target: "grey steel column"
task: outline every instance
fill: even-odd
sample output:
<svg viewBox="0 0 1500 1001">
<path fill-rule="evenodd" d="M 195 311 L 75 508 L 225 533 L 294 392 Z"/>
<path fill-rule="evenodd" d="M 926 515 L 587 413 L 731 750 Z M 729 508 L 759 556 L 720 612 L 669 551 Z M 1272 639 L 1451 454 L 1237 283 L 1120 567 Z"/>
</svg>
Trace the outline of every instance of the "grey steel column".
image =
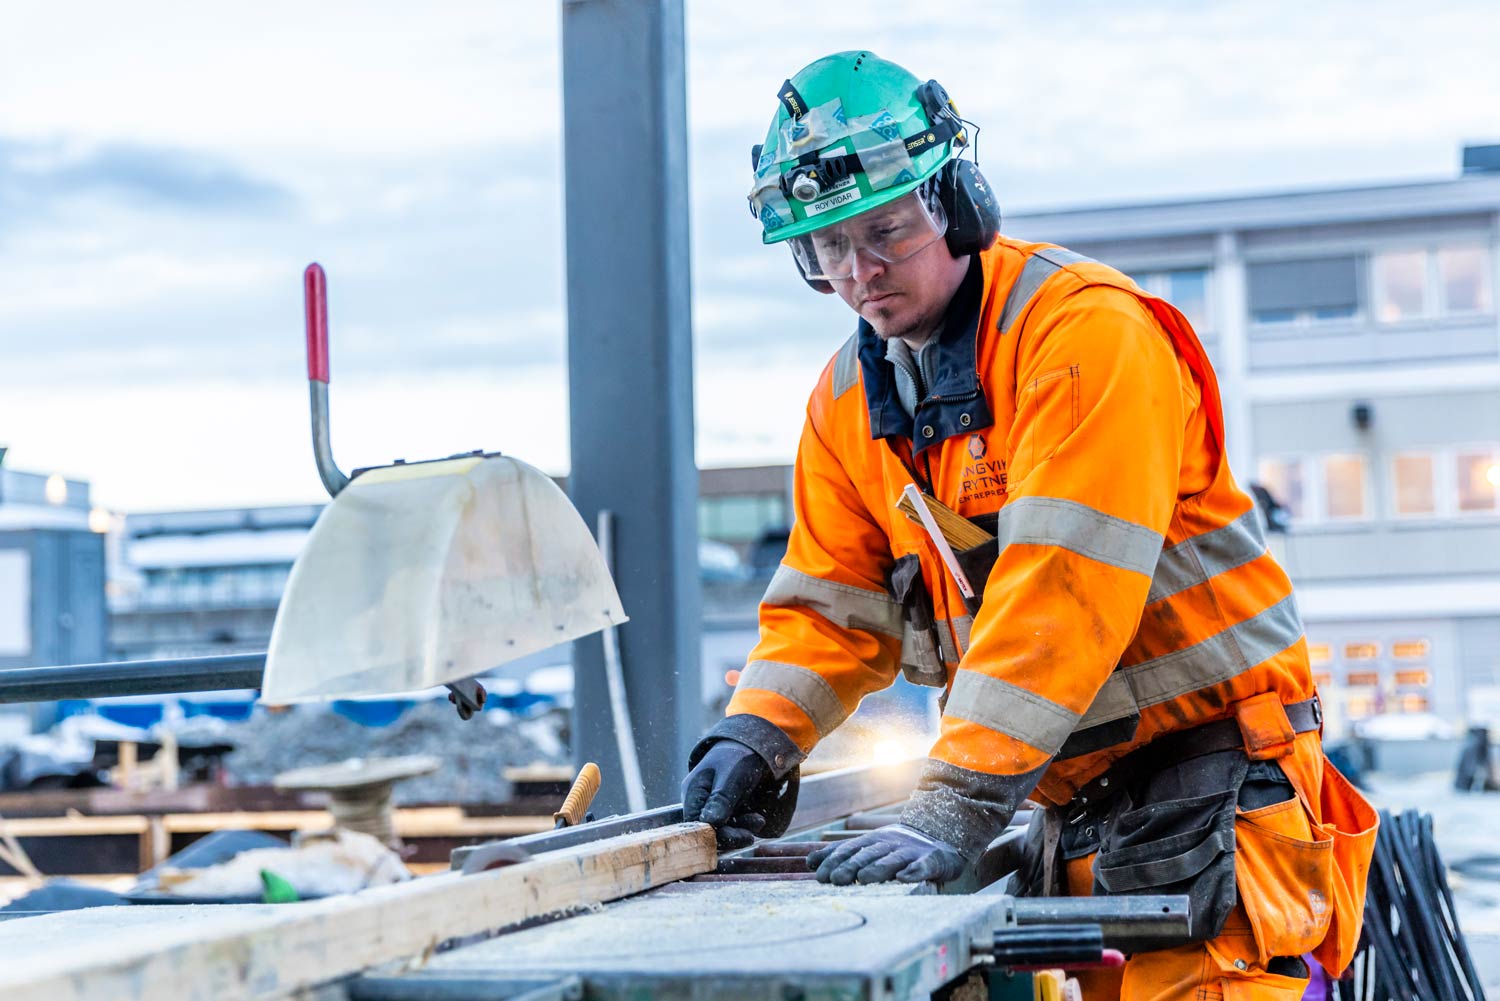
<svg viewBox="0 0 1500 1001">
<path fill-rule="evenodd" d="M 685 755 L 701 726 L 700 625 L 692 382 L 684 18 L 681 0 L 565 0 L 562 6 L 562 49 L 571 467 L 569 493 L 587 523 L 594 526 L 601 508 L 615 512 L 614 574 L 629 622 L 619 630 L 622 661 L 648 804 L 655 806 L 677 801 Z M 596 814 L 623 811 L 626 803 L 610 714 L 601 638 L 596 635 L 574 643 L 574 759 L 597 761 L 604 772 Z"/>
</svg>

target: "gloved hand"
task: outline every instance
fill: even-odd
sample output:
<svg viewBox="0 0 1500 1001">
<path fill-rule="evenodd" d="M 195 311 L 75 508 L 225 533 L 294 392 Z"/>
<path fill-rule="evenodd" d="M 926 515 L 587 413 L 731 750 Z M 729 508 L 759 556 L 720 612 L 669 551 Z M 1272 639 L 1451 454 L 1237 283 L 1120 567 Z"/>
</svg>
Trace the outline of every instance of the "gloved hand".
<svg viewBox="0 0 1500 1001">
<path fill-rule="evenodd" d="M 771 778 L 770 768 L 758 753 L 736 740 L 725 738 L 715 741 L 685 778 L 682 787 L 684 820 L 707 822 L 716 828 L 720 848 L 738 848 L 748 846 L 766 823 L 766 817 L 756 812 L 740 812 L 743 801 Z"/>
<path fill-rule="evenodd" d="M 909 883 L 927 881 L 948 882 L 958 878 L 965 870 L 966 862 L 954 848 L 911 827 L 898 823 L 877 829 L 847 841 L 837 842 L 812 852 L 808 857 L 809 867 L 816 869 L 818 881 L 841 885 L 878 883 L 894 879 Z"/>
</svg>

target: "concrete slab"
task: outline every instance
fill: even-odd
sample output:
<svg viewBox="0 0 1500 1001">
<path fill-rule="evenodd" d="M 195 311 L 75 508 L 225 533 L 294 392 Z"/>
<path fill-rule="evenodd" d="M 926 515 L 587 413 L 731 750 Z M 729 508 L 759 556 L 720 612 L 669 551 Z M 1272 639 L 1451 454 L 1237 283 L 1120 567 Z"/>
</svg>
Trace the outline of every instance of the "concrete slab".
<svg viewBox="0 0 1500 1001">
<path fill-rule="evenodd" d="M 663 997 L 774 999 L 801 998 L 889 999 L 925 996 L 969 967 L 972 941 L 988 935 L 1008 911 L 1007 897 L 922 894 L 915 887 L 899 884 L 841 888 L 815 883 L 748 882 L 744 883 L 678 884 L 609 905 L 593 913 L 521 931 L 439 955 L 406 981 L 581 975 L 590 998 Z"/>
</svg>

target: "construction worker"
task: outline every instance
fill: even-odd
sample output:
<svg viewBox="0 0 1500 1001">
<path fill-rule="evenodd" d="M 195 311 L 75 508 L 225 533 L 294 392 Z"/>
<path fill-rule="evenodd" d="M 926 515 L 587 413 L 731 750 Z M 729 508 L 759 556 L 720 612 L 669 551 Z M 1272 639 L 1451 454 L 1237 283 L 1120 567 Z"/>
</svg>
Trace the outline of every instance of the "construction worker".
<svg viewBox="0 0 1500 1001">
<path fill-rule="evenodd" d="M 1303 631 L 1288 578 L 1267 551 L 1256 507 L 1229 472 L 1217 382 L 1201 344 L 1181 312 L 1114 269 L 1058 247 L 1000 237 L 996 199 L 967 152 L 969 129 L 942 88 L 868 52 L 842 52 L 814 62 L 783 84 L 767 139 L 754 149 L 750 203 L 767 243 L 787 243 L 802 278 L 816 291 L 840 296 L 859 316 L 858 328 L 822 371 L 811 397 L 795 466 L 795 519 L 786 556 L 760 604 L 760 635 L 723 718 L 695 748 L 684 785 L 685 816 L 715 824 L 725 845 L 768 833 L 763 806 L 818 741 L 897 675 L 943 689 L 941 732 L 899 823 L 817 851 L 809 859 L 824 882 L 952 881 L 971 868 L 1027 797 L 1037 801 L 1027 862 L 1011 889 L 1027 894 L 1186 894 L 1192 903 L 1191 942 L 1131 956 L 1119 981 L 1086 985 L 1136 997 L 1301 997 L 1310 952 L 1335 976 L 1348 964 L 1358 936 L 1376 815 L 1325 758 Z M 942 545 L 894 506 L 908 484 L 998 537 L 945 559 Z"/>
</svg>

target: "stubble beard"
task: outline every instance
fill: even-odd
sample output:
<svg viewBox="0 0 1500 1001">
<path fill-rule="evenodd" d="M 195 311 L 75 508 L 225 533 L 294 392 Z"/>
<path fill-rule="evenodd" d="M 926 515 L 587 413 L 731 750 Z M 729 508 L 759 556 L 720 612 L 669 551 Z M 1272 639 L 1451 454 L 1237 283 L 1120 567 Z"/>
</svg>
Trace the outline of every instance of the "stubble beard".
<svg viewBox="0 0 1500 1001">
<path fill-rule="evenodd" d="M 877 305 L 874 310 L 875 317 L 866 317 L 876 335 L 884 342 L 894 338 L 917 340 L 919 344 L 925 342 L 936 325 L 936 317 L 924 312 L 903 321 L 894 321 L 894 311 Z"/>
</svg>

